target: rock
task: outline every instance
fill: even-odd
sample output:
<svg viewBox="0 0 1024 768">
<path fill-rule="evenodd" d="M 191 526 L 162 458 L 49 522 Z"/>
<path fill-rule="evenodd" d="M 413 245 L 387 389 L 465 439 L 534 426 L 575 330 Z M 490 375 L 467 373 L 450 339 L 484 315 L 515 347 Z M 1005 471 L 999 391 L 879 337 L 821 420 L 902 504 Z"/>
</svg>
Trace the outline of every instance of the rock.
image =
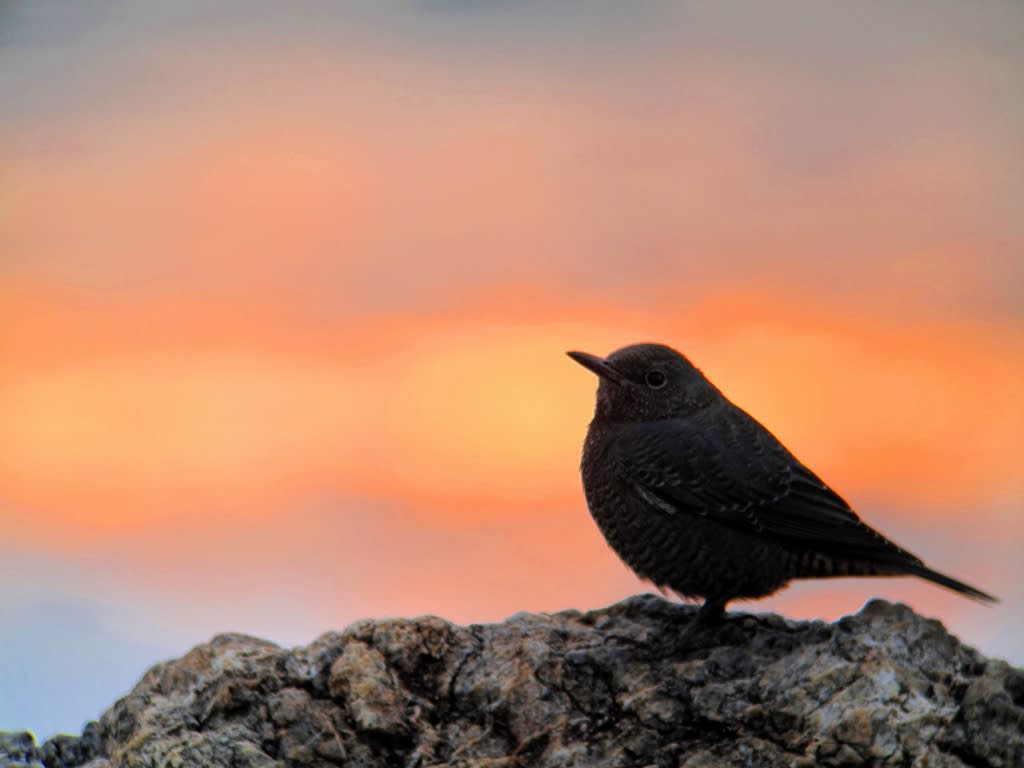
<svg viewBox="0 0 1024 768">
<path fill-rule="evenodd" d="M 832 624 L 788 621 L 773 615 L 732 614 L 726 623 L 687 640 L 679 639 L 696 610 L 644 594 L 599 611 L 517 615 L 500 624 L 459 627 L 437 618 L 361 622 L 340 633 L 327 633 L 308 647 L 289 650 L 244 635 L 220 635 L 177 660 L 152 667 L 136 687 L 78 737 L 61 736 L 38 748 L 29 734 L 0 734 L 0 766 L 131 768 L 138 766 L 268 766 L 390 766 L 468 768 L 595 766 L 798 766 L 909 765 L 919 767 L 1024 766 L 1024 672 L 960 644 L 938 622 L 919 616 L 907 607 L 873 600 L 859 613 Z"/>
<path fill-rule="evenodd" d="M 37 746 L 34 736 L 29 732 L 24 731 L 14 732 L 0 731 L 0 768 L 43 768 L 42 752 Z"/>
</svg>

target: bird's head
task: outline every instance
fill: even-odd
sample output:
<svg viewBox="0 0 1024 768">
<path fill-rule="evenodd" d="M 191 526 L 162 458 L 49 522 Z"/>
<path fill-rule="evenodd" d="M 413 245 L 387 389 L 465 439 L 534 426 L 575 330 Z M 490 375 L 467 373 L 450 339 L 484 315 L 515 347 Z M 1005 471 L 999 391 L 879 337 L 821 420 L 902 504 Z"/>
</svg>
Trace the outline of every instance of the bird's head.
<svg viewBox="0 0 1024 768">
<path fill-rule="evenodd" d="M 717 390 L 686 357 L 665 345 L 650 343 L 629 345 L 614 352 L 606 358 L 575 351 L 567 353 L 571 358 L 599 376 L 595 420 L 612 421 L 647 421 L 684 416 L 713 402 Z"/>
</svg>

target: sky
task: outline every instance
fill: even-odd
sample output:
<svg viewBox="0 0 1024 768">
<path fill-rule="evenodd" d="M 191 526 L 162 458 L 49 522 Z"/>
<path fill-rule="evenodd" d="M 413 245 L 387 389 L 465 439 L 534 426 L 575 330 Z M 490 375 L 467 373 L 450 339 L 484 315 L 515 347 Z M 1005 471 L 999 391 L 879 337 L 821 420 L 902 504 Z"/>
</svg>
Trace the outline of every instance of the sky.
<svg viewBox="0 0 1024 768">
<path fill-rule="evenodd" d="M 436 614 L 462 623 L 500 620 L 516 612 L 600 607 L 646 589 L 605 545 L 585 508 L 577 466 L 596 381 L 563 354 L 571 348 L 602 354 L 643 339 L 674 345 L 852 503 L 864 519 L 935 566 L 1001 597 L 988 607 L 911 578 L 800 583 L 768 599 L 734 608 L 834 620 L 877 596 L 910 603 L 986 653 L 1024 664 L 1024 485 L 1019 437 L 1024 431 L 1024 101 L 1019 97 L 1024 7 L 1014 3 L 809 3 L 760 4 L 467 2 L 436 0 L 412 3 L 0 3 L 0 574 L 0 727 L 75 732 L 129 690 L 147 667 L 229 630 L 296 646 L 360 618 Z"/>
</svg>

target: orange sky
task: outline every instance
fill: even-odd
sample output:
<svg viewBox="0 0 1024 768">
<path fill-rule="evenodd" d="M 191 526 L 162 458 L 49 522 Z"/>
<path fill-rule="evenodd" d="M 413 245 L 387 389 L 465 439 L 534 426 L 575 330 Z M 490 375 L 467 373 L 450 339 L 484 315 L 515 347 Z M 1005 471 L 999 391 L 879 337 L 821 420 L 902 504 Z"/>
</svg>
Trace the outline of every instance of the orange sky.
<svg viewBox="0 0 1024 768">
<path fill-rule="evenodd" d="M 1024 582 L 1013 543 L 1021 537 L 1024 349 L 1020 67 L 1021 14 L 1008 6 L 970 12 L 959 5 L 819 12 L 807 5 L 787 24 L 770 13 L 654 3 L 629 10 L 609 3 L 588 13 L 552 8 L 321 10 L 309 18 L 229 4 L 205 23 L 159 3 L 106 25 L 61 12 L 9 9 L 0 67 L 0 532 L 32 590 L 0 586 L 10 626 L 25 625 L 53 598 L 86 607 L 111 637 L 173 638 L 179 649 L 230 628 L 297 642 L 365 615 L 434 612 L 462 621 L 497 619 L 516 610 L 591 607 L 643 589 L 605 547 L 584 508 L 577 467 L 596 382 L 563 356 L 567 348 L 602 353 L 641 339 L 675 345 L 878 526 L 933 563 L 1004 597 L 988 611 L 922 584 L 872 581 L 800 587 L 762 605 L 798 616 L 838 616 L 880 593 L 939 615 L 970 640 L 1020 661 Z M 13 721 L 0 696 L 0 727 L 32 725 Z"/>
<path fill-rule="evenodd" d="M 931 508 L 938 517 L 955 517 L 966 504 L 1002 504 L 1022 493 L 1015 444 L 1024 416 L 1017 386 L 1024 373 L 1021 335 L 1006 330 L 924 322 L 895 329 L 868 319 L 853 323 L 843 307 L 792 307 L 786 296 L 710 296 L 682 311 L 667 303 L 640 313 L 574 305 L 526 288 L 426 317 L 394 313 L 375 321 L 325 327 L 259 307 L 185 302 L 156 306 L 135 302 L 78 301 L 42 286 L 23 290 L 3 302 L 19 319 L 7 335 L 2 370 L 7 396 L 0 407 L 5 430 L 0 480 L 9 499 L 28 514 L 11 532 L 32 540 L 44 520 L 52 543 L 74 548 L 173 516 L 180 521 L 186 505 L 203 517 L 203 504 L 229 500 L 261 508 L 329 490 L 395 500 L 443 525 L 507 514 L 535 502 L 579 503 L 576 467 L 582 430 L 592 408 L 593 382 L 566 363 L 561 351 L 577 345 L 603 352 L 636 338 L 685 339 L 692 356 L 723 388 L 852 495 L 887 497 Z"/>
</svg>

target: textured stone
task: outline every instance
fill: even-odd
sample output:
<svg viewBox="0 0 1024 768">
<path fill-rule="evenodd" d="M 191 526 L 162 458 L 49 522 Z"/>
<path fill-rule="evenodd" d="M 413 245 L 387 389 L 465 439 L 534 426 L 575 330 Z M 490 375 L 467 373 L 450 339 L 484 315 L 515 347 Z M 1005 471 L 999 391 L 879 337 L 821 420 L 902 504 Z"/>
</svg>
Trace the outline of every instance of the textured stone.
<svg viewBox="0 0 1024 768">
<path fill-rule="evenodd" d="M 777 616 L 732 615 L 726 623 L 684 643 L 678 639 L 696 610 L 645 595 L 590 613 L 519 614 L 500 624 L 459 627 L 436 618 L 361 622 L 344 631 L 326 634 L 307 647 L 289 650 L 243 635 L 220 635 L 177 660 L 158 665 L 80 737 L 61 736 L 38 748 L 29 734 L 0 734 L 0 766 L 119 768 L 191 766 L 383 766 L 489 768 L 586 766 L 670 768 L 727 765 L 774 766 L 912 765 L 933 767 L 1024 765 L 1024 672 L 962 645 L 935 621 L 921 617 L 905 606 L 873 601 L 859 613 L 832 624 L 787 621 Z"/>
<path fill-rule="evenodd" d="M 6 732 L 0 731 L 0 768 L 43 768 L 42 751 L 37 747 L 34 736 L 29 732 L 24 731 L 12 732 Z"/>
</svg>

